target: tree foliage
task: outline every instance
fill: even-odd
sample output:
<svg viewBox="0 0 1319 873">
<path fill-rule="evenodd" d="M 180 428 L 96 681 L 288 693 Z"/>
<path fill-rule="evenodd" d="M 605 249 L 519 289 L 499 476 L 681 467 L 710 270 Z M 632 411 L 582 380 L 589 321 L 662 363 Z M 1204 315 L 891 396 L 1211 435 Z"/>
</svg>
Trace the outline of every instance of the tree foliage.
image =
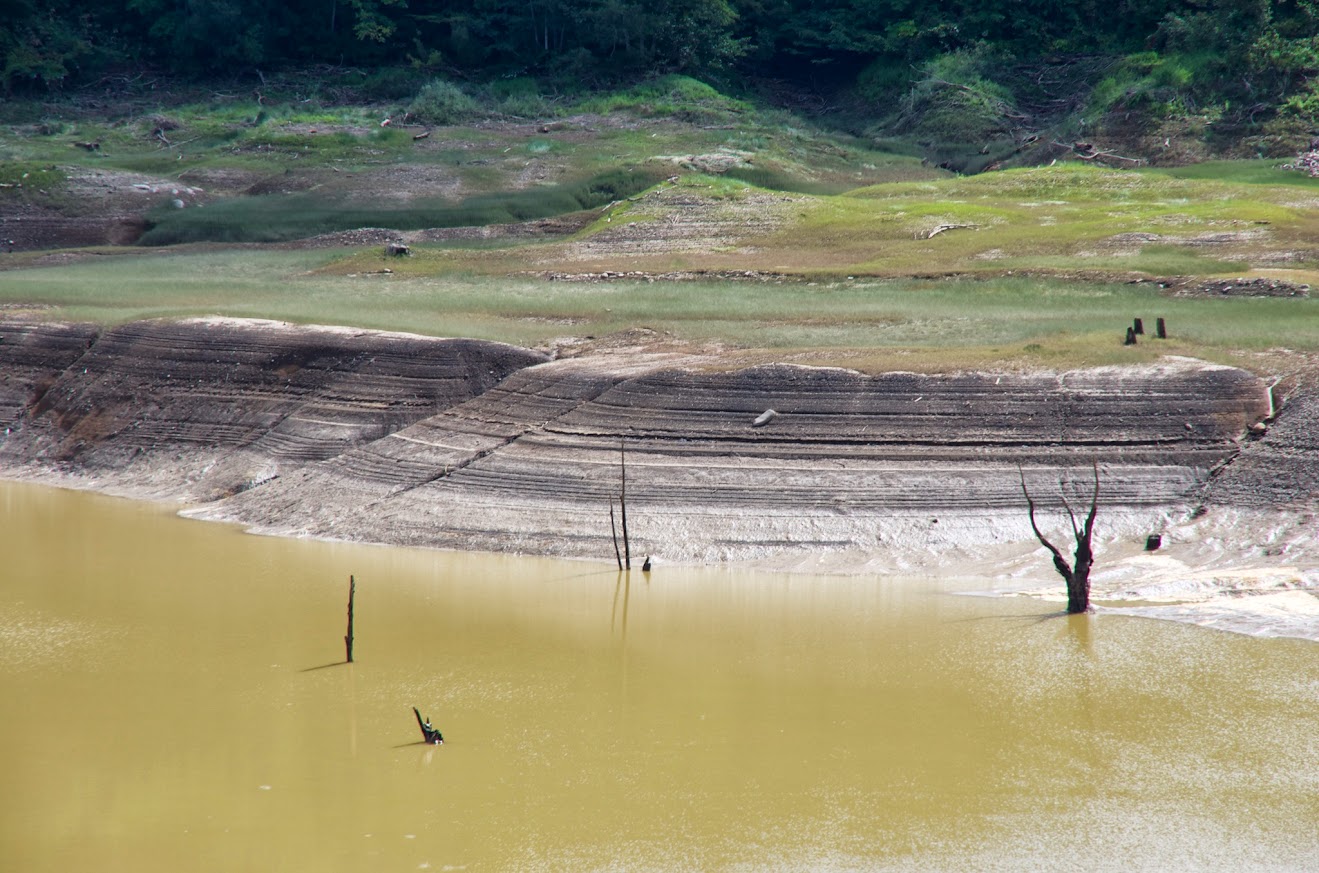
<svg viewBox="0 0 1319 873">
<path fill-rule="evenodd" d="M 179 75 L 214 76 L 317 63 L 364 66 L 411 64 L 424 71 L 483 78 L 534 76 L 584 84 L 626 81 L 670 73 L 704 76 L 721 73 L 851 83 L 863 69 L 888 68 L 909 79 L 940 57 L 987 47 L 1020 63 L 1056 55 L 1157 53 L 1200 57 L 1191 86 L 1245 100 L 1268 101 L 1302 114 L 1319 101 L 1313 80 L 1319 73 L 1319 17 L 1314 0 L 949 0 L 936 4 L 920 0 L 525 0 L 285 0 L 0 0 L 0 84 L 6 92 L 55 89 L 97 75 L 113 64 L 148 64 Z"/>
</svg>

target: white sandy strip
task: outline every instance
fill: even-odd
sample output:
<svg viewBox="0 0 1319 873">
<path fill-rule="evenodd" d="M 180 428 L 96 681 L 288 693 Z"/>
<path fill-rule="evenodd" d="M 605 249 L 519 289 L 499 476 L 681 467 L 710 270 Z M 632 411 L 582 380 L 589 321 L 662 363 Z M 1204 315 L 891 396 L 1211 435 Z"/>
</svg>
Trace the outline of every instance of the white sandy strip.
<svg viewBox="0 0 1319 873">
<path fill-rule="evenodd" d="M 1217 511 L 1201 519 L 1171 526 L 1165 530 L 1166 549 L 1151 553 L 1141 552 L 1137 543 L 1110 543 L 1100 552 L 1092 580 L 1092 599 L 1102 612 L 1185 622 L 1210 628 L 1263 637 L 1295 637 L 1319 642 L 1319 517 L 1305 507 L 1296 511 L 1272 512 Z M 1021 594 L 1051 601 L 1064 601 L 1066 592 L 1054 578 L 1046 586 L 1032 587 L 1026 579 L 1019 579 L 1013 590 L 998 590 L 1003 594 Z M 1032 556 L 1035 568 L 1028 571 L 1031 579 L 1044 582 L 1040 566 L 1048 567 L 1047 554 L 1041 549 Z"/>
</svg>

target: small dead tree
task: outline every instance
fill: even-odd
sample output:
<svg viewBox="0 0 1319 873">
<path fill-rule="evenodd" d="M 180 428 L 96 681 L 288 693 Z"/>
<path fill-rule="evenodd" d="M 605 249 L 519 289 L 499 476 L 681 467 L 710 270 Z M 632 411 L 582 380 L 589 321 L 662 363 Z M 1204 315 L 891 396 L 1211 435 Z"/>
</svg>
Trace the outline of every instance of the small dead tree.
<svg viewBox="0 0 1319 873">
<path fill-rule="evenodd" d="M 620 570 L 630 570 L 631 566 L 630 544 L 626 503 L 626 472 L 625 439 L 620 437 L 620 490 L 618 498 L 621 515 L 623 550 L 619 551 L 619 534 L 615 516 L 614 499 L 610 495 L 609 502 L 611 531 L 616 558 Z"/>
<path fill-rule="evenodd" d="M 631 565 L 630 543 L 626 502 L 626 474 L 625 439 L 620 436 L 620 491 L 619 500 L 623 541 L 624 568 L 630 571 Z"/>
<path fill-rule="evenodd" d="M 1092 537 L 1097 511 L 1099 492 L 1099 475 L 1096 463 L 1094 468 L 1094 489 L 1089 512 L 1083 524 L 1078 525 L 1076 515 L 1067 499 L 1065 484 L 1061 479 L 1059 484 L 1064 506 L 1068 513 L 1076 543 L 1073 563 L 1069 564 L 1059 549 L 1044 536 L 1035 520 L 1035 505 L 1027 489 L 1023 471 L 1019 468 L 1023 493 L 1027 501 L 1030 524 L 1037 539 L 1052 555 L 1055 568 L 1065 581 L 1068 594 L 1067 612 L 1072 615 L 1089 611 L 1090 582 L 1089 577 L 1093 562 Z"/>
</svg>

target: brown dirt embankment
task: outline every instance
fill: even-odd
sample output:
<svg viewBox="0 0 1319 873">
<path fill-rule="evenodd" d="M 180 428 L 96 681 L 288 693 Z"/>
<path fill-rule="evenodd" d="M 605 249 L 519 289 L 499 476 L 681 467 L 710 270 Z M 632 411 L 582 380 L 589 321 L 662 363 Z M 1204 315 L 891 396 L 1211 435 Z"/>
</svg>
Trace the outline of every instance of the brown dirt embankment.
<svg viewBox="0 0 1319 873">
<path fill-rule="evenodd" d="M 494 343 L 230 320 L 137 323 L 102 331 L 91 326 L 0 322 L 0 474 L 196 504 L 191 514 L 242 523 L 262 532 L 436 547 L 514 551 L 612 560 L 608 506 L 620 489 L 620 448 L 625 449 L 632 552 L 676 560 L 756 559 L 781 562 L 844 554 L 865 565 L 874 555 L 914 555 L 940 549 L 984 550 L 1027 540 L 1020 476 L 1045 507 L 1060 507 L 1060 478 L 1073 499 L 1089 490 L 1092 464 L 1100 469 L 1106 536 L 1142 536 L 1201 505 L 1213 469 L 1232 470 L 1249 428 L 1271 412 L 1267 384 L 1245 371 L 1191 361 L 1057 373 L 883 374 L 777 365 L 720 373 L 705 359 L 645 349 L 612 349 L 565 361 Z M 1314 446 L 1289 468 L 1302 472 L 1274 495 L 1304 501 Z M 1288 432 L 1283 415 L 1251 451 Z M 1232 505 L 1236 491 L 1220 487 L 1218 499 Z"/>
</svg>

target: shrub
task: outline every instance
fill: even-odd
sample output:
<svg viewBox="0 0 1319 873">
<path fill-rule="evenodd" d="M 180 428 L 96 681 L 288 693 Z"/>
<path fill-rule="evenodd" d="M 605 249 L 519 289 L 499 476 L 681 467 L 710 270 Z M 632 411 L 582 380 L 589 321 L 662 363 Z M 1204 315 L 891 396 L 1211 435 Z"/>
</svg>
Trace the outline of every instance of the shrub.
<svg viewBox="0 0 1319 873">
<path fill-rule="evenodd" d="M 419 89 L 423 87 L 425 75 L 414 69 L 405 67 L 391 67 L 377 70 L 366 76 L 356 90 L 366 100 L 387 101 L 401 100 L 418 93 Z"/>
<path fill-rule="evenodd" d="M 479 118 L 482 113 L 476 102 L 458 86 L 446 80 L 434 79 L 423 87 L 408 107 L 408 114 L 421 124 L 444 125 L 458 124 Z"/>
</svg>

